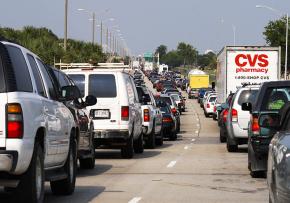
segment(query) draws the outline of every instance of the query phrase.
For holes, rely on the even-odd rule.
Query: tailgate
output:
[[[5,147],[6,145],[6,117],[5,113],[6,111],[7,97],[7,93],[0,93],[0,148]]]
[[[247,111],[242,111],[241,107],[239,105],[239,109],[237,109],[238,111],[238,123],[240,128],[246,130],[244,129],[248,129],[248,123],[250,120],[250,113]]]

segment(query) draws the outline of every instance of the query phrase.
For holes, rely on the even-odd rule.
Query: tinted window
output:
[[[180,100],[179,96],[177,95],[171,95],[171,97],[175,100]]]
[[[249,103],[253,103],[255,100],[256,96],[258,92],[258,90],[245,90],[241,92],[239,97],[238,99],[238,103],[240,106],[244,103],[251,102]]]
[[[2,93],[6,91],[4,76],[3,68],[0,66],[0,93]]]
[[[53,84],[49,74],[46,68],[43,64],[42,62],[37,59],[39,65],[44,79],[48,88],[49,96],[50,94],[51,99],[57,100],[57,95]]]
[[[279,110],[283,107],[285,103],[289,101],[290,97],[289,95],[290,87],[286,87],[284,88],[268,88],[265,93],[265,96],[264,96],[261,110]]]
[[[164,107],[160,107],[161,112],[164,113],[170,113],[170,109],[166,106]]]
[[[44,89],[43,83],[38,67],[34,58],[34,57],[29,54],[27,56],[34,76],[37,90],[38,94],[45,97],[47,96],[45,92],[45,87]]]
[[[75,84],[79,89],[83,98],[85,95],[85,76],[81,74],[72,74],[68,76],[73,80]]]
[[[172,105],[172,101],[171,101],[170,97],[162,97],[158,98],[158,99],[169,104],[170,105]]]
[[[216,97],[210,97],[209,100],[209,102],[214,102],[216,99]]]
[[[33,89],[29,72],[26,62],[21,50],[18,48],[13,46],[7,45],[6,46],[10,56],[14,72],[16,80],[17,88],[18,91],[28,92],[32,92],[34,90]]]
[[[93,74],[89,76],[89,95],[93,95],[98,98],[108,98],[115,97],[117,96],[116,87],[115,76],[111,74]]]
[[[54,74],[57,80],[60,85],[60,87],[69,86],[70,86],[70,82],[68,80],[65,76],[65,74],[59,71],[55,70],[53,70],[54,72]]]

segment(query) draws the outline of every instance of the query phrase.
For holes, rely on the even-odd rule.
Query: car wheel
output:
[[[72,137],[70,143],[68,156],[65,164],[63,168],[66,174],[67,174],[67,178],[63,179],[64,180],[52,181],[50,183],[51,190],[54,194],[59,195],[71,195],[74,191],[75,187],[76,175],[77,164],[76,149],[76,142],[75,138]]]
[[[146,147],[150,149],[154,149],[156,145],[155,140],[156,140],[155,133],[155,125],[154,125],[150,134],[148,137],[148,138],[146,142]]]
[[[265,171],[250,171],[250,174],[252,178],[264,178],[265,176]]]
[[[25,174],[21,177],[20,181],[16,190],[17,196],[16,194],[16,198],[19,198],[20,202],[43,202],[44,196],[44,157],[43,150],[39,143],[36,142],[35,145],[33,154],[31,162],[29,167]]]
[[[160,146],[164,145],[163,144],[163,129],[162,131],[161,129],[159,138],[156,139],[156,144]]]
[[[177,135],[176,131],[172,132],[171,132],[170,136],[170,140],[173,141],[175,141],[177,139]]]
[[[238,150],[238,146],[237,145],[233,145],[229,144],[228,139],[227,141],[227,148],[228,152],[236,152]]]
[[[126,146],[121,149],[121,156],[124,158],[130,159],[132,158],[134,153],[133,144],[133,136],[132,134],[128,140],[127,139]]]
[[[220,129],[220,141],[221,143],[225,143],[227,140],[225,131],[221,126]]]
[[[207,119],[209,116],[208,112],[207,114],[206,111],[204,111],[204,114]]]
[[[143,137],[143,133],[141,133],[136,141],[134,141],[134,151],[135,153],[139,153],[139,154],[144,152]]]

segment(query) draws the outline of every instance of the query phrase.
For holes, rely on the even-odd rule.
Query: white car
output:
[[[217,97],[218,96],[214,93],[210,94],[206,97],[206,99],[204,105],[204,113],[205,117],[208,117],[214,113],[214,108]]]
[[[256,85],[251,85],[243,87],[242,87],[238,89],[233,98],[229,109],[226,123],[227,131],[227,149],[229,152],[233,152],[238,150],[238,145],[245,144],[247,144],[248,140],[248,124],[250,120],[250,112],[248,111],[243,111],[242,108],[242,104],[245,103],[249,102],[254,103],[257,94],[260,86]]]
[[[147,147],[152,149],[155,148],[155,145],[163,145],[162,121],[162,114],[160,110],[156,105],[154,98],[152,94],[146,87],[142,87],[138,86],[137,91],[139,96],[139,100],[142,100],[142,116],[143,120],[142,124],[143,128],[143,134],[145,143]]]
[[[142,153],[144,149],[143,147],[142,118],[141,106],[133,78],[130,74],[121,69],[116,69],[107,67],[108,69],[97,68],[89,69],[78,69],[80,68],[62,70],[72,78],[76,84],[84,95],[92,95],[96,97],[98,101],[97,104],[88,108],[93,119],[94,125],[95,139],[96,147],[104,145],[108,147],[116,148],[117,147],[121,149],[121,154],[123,158],[132,158],[134,153]]]
[[[77,166],[76,147],[76,126],[73,116],[69,110],[62,102],[71,100],[80,97],[77,87],[64,87],[60,90],[65,94],[63,98],[56,91],[47,68],[38,56],[21,46],[10,42],[2,41],[0,44],[0,59],[1,63],[0,70],[0,181],[0,185],[5,188],[16,192],[15,198],[15,202],[43,202],[45,188],[44,183],[45,180],[50,181],[51,190],[55,194],[60,194],[67,195],[74,193]]]

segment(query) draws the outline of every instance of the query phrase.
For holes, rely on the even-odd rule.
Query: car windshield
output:
[[[284,105],[286,103],[290,100],[290,94],[289,96],[290,88],[290,87],[282,87],[278,88],[268,88],[266,91],[264,99],[262,103],[262,107],[261,110],[269,110],[267,111],[276,110],[280,110]]]
[[[215,95],[214,97],[210,97],[209,100],[209,102],[214,102],[216,99]]]

